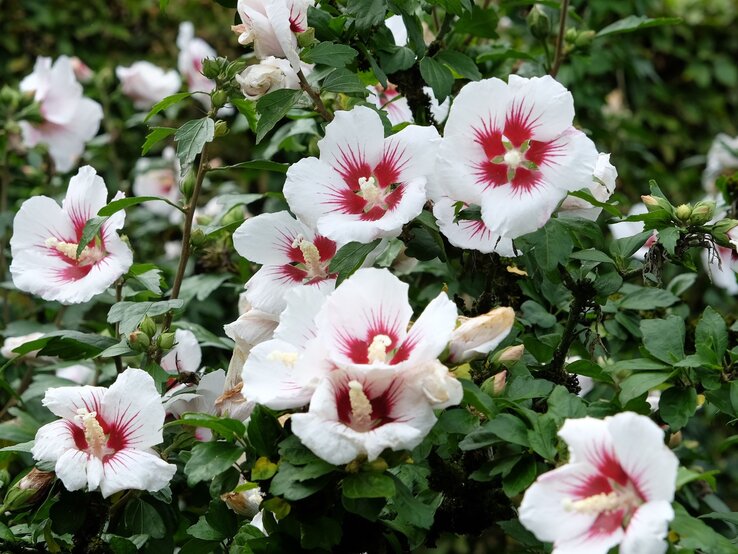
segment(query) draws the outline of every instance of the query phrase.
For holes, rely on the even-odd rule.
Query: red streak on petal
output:
[[[386,188],[397,183],[401,172],[410,160],[404,159],[405,150],[399,151],[399,143],[389,143],[385,148],[382,158],[379,163],[375,168],[373,173],[378,185],[382,188]]]
[[[347,152],[341,149],[341,158],[338,162],[339,166],[337,169],[344,181],[353,192],[359,191],[359,178],[368,178],[371,174],[371,169],[365,160],[363,154],[354,152],[350,147]]]
[[[612,534],[622,527],[624,516],[625,515],[624,510],[619,510],[607,513],[609,512],[599,514],[589,530],[587,534],[590,537],[595,537]]]
[[[404,196],[406,186],[404,184],[400,184],[387,196],[385,198],[385,202],[387,206],[387,211],[393,211],[401,201]]]
[[[320,255],[320,261],[324,262],[332,259],[336,252],[337,246],[335,242],[325,237],[317,234],[312,242],[317,248]]]
[[[363,221],[376,221],[380,219],[385,215],[386,211],[382,207],[378,206],[374,206],[366,212],[365,212],[360,215],[360,219]]]
[[[526,140],[531,139],[533,130],[535,126],[535,120],[531,121],[532,106],[526,110],[522,101],[518,105],[513,104],[511,111],[507,113],[506,118],[504,132],[505,137],[518,149]]]
[[[67,421],[67,426],[73,438],[75,444],[78,449],[83,451],[87,449],[88,445],[85,437],[84,430],[76,425],[70,421]]]
[[[279,280],[283,282],[296,282],[301,283],[306,278],[307,274],[304,270],[298,267],[287,264],[275,267],[275,274],[279,276]]]

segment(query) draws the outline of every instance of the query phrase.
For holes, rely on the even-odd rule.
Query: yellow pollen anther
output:
[[[94,248],[84,247],[78,257],[76,254],[79,243],[74,243],[61,241],[51,236],[45,241],[45,245],[50,248],[53,248],[68,258],[72,260],[78,261],[79,265],[86,265],[93,264],[105,257],[105,254],[100,248]]]
[[[84,428],[84,434],[90,453],[98,457],[103,457],[106,447],[106,437],[103,429],[96,417],[96,412],[90,412],[84,408],[78,409],[76,418],[81,422]]]
[[[598,515],[602,513],[608,513],[623,508],[627,508],[637,505],[641,502],[634,493],[630,491],[613,491],[609,493],[601,493],[579,500],[573,501],[570,499],[565,499],[563,503],[565,510],[590,515]]]
[[[388,335],[379,334],[374,337],[368,348],[368,352],[367,356],[370,364],[378,362],[383,363],[387,361],[387,349],[392,343],[391,339]]]
[[[372,176],[366,178],[361,176],[358,181],[361,195],[371,206],[382,200],[383,194],[382,189],[377,184],[376,179]]]
[[[313,242],[306,240],[302,235],[298,235],[295,239],[292,244],[293,247],[298,247],[303,255],[307,271],[310,278],[325,276],[325,272],[322,266],[320,256],[320,252]]]
[[[266,358],[270,361],[278,361],[290,367],[294,366],[298,359],[298,353],[292,352],[272,351]]]
[[[348,382],[349,390],[349,399],[351,407],[352,425],[361,429],[366,429],[370,428],[372,420],[371,416],[372,412],[372,408],[371,403],[363,390],[362,384],[357,381],[353,380]]]

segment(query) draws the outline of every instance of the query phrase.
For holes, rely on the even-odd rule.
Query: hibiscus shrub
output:
[[[163,1],[123,3],[110,43],[125,37],[133,49],[116,68],[77,33],[81,51],[73,58],[66,39],[33,62],[5,35],[24,75],[14,75],[0,91],[2,173],[0,185],[3,364],[0,370],[0,484],[3,489],[0,544],[8,552],[247,552],[520,552],[589,553],[738,552],[735,455],[728,425],[738,417],[737,345],[738,139],[723,115],[735,107],[736,67],[719,53],[710,72],[705,55],[681,71],[708,91],[675,91],[633,77],[658,74],[671,83],[670,64],[646,61],[662,42],[704,36],[704,22],[732,16],[683,3],[492,2],[465,0],[220,0],[207,8]],[[686,124],[705,126],[679,140],[659,134],[676,126],[670,112],[652,106],[685,106]],[[694,157],[720,131],[709,151],[700,193],[694,161],[676,170],[675,151]],[[132,33],[133,23],[148,31],[152,16],[162,17],[162,42]],[[8,8],[7,18],[23,28],[23,8]],[[215,25],[218,51],[199,35]],[[27,20],[43,29],[43,12],[29,11]],[[59,8],[60,38],[72,10]],[[93,2],[79,14],[81,24],[100,6]],[[179,9],[198,22],[174,21]]]

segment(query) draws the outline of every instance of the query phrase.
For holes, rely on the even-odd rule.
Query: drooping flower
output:
[[[713,195],[716,191],[715,182],[717,178],[724,174],[738,172],[738,137],[731,137],[723,133],[719,133],[715,138],[707,154],[707,164],[702,179],[704,189]]]
[[[614,192],[616,186],[617,170],[610,162],[610,154],[599,153],[592,182],[589,187],[589,191],[596,201],[602,202],[606,202]],[[587,201],[583,199],[571,196],[567,196],[560,206],[558,212],[560,216],[569,217],[580,217],[594,221],[598,218],[602,210],[601,208],[594,206]]]
[[[286,292],[286,307],[280,316],[279,324],[274,332],[273,338],[257,345],[252,349],[243,367],[242,376],[243,386],[242,395],[251,401],[279,410],[302,407],[308,403],[317,385],[332,370],[322,343],[316,339],[318,328],[314,318],[325,301],[328,290],[320,287],[300,287]]]
[[[457,206],[458,201],[448,196],[441,196],[433,203],[433,212],[441,232],[449,241],[453,245],[460,248],[476,250],[485,253],[495,252],[505,257],[514,257],[516,253],[511,239],[494,234],[490,230],[481,219],[458,219]],[[471,205],[461,202],[463,208],[471,208]]]
[[[65,304],[72,304],[86,302],[112,285],[132,265],[132,252],[116,232],[123,227],[125,212],[120,211],[109,217],[101,227],[98,235],[85,245],[78,257],[77,250],[85,225],[107,202],[107,190],[104,182],[91,166],[84,166],[70,181],[67,194],[60,207],[55,200],[44,196],[36,196],[25,201],[14,219],[13,234],[10,243],[13,260],[10,269],[15,286],[19,289],[37,295],[46,300],[56,300]],[[114,199],[123,197],[120,192]]]
[[[52,388],[47,391],[42,403],[61,419],[43,426],[38,430],[31,453],[36,460],[54,463],[57,476],[70,491],[86,488],[90,491],[99,489],[105,498],[119,491],[129,489],[156,491],[166,486],[176,472],[176,466],[166,463],[151,448],[163,441],[162,430],[165,413],[153,380],[146,372],[135,368],[127,368],[110,388],[88,386]]]
[[[138,109],[148,109],[161,100],[175,93],[180,89],[181,81],[179,74],[174,70],[167,71],[147,61],[137,61],[129,67],[120,66],[116,67],[116,75],[121,83],[123,93],[134,101],[134,107]]]
[[[101,104],[83,96],[83,88],[76,79],[71,59],[61,55],[52,66],[51,58],[38,57],[33,72],[21,81],[20,90],[25,93],[33,94],[35,101],[39,103],[43,121],[39,124],[34,124],[24,121],[20,122],[23,141],[26,146],[33,147],[39,144],[45,144],[58,171],[65,172],[70,171],[84,150],[85,143],[89,141],[97,134],[103,115]]]
[[[300,68],[299,51],[296,34],[306,31],[308,27],[307,18],[308,7],[315,5],[315,0],[239,0],[237,8],[242,21],[241,25],[234,26],[233,30],[239,34],[238,42],[243,45],[253,43],[256,56],[261,59],[271,56],[287,58],[296,72]]]
[[[182,197],[178,184],[180,172],[180,165],[173,148],[168,146],[163,150],[161,158],[141,158],[136,162],[135,171],[136,175],[132,187],[133,192],[135,196],[154,196],[163,198],[173,203],[178,203]],[[156,214],[166,216],[172,219],[178,218],[181,212],[165,202],[153,201],[141,204],[144,208]]]
[[[176,418],[187,412],[203,413],[213,415],[217,414],[216,400],[221,396],[225,381],[225,372],[221,369],[203,375],[199,382],[196,386],[184,383],[176,385],[167,391],[164,397],[164,405],[166,413],[170,414]],[[195,437],[201,441],[209,441],[212,437],[212,430],[198,426],[195,430]]]
[[[254,486],[254,488],[250,488],[241,492],[230,492],[222,494],[220,497],[232,511],[240,515],[253,518],[259,513],[261,503],[263,502],[264,493],[258,486]]]
[[[409,126],[386,139],[379,115],[370,108],[360,106],[348,111],[337,111],[333,121],[327,125],[325,137],[319,142],[320,158],[305,158],[290,167],[284,187],[284,193],[292,211],[305,223],[316,228],[320,234],[340,243],[355,241],[367,243],[377,238],[398,236],[403,226],[420,213],[426,200],[426,184],[428,176],[433,170],[438,134],[433,127]]]
[[[289,289],[298,286],[320,285],[332,289],[335,284],[336,275],[329,272],[329,265],[338,248],[335,242],[314,232],[311,228],[295,219],[286,211],[262,214],[247,220],[234,232],[233,241],[236,251],[244,258],[264,266],[246,283],[246,299],[256,309],[269,313],[277,314],[285,308],[285,292]]]
[[[520,522],[540,540],[554,543],[554,554],[585,552],[589,554],[605,554],[614,546],[620,544],[620,554],[663,553],[666,548],[665,539],[669,521],[675,516],[671,504],[675,493],[678,459],[663,443],[663,431],[649,418],[630,412],[624,412],[600,421],[589,417],[566,421],[559,434],[569,447],[570,457],[569,463],[541,476],[526,492],[519,510]]]
[[[216,51],[204,40],[194,35],[194,25],[190,22],[181,22],[177,39],[177,45],[180,51],[178,57],[178,68],[180,73],[185,80],[189,91],[210,93],[215,87],[215,82],[203,75],[203,59],[208,58],[213,58],[217,56]],[[197,98],[206,108],[210,107],[210,96],[198,93]]]
[[[508,335],[514,323],[515,316],[514,309],[507,307],[500,307],[492,310],[486,314],[471,318],[463,317],[458,317],[458,325],[453,332],[448,346],[449,350],[449,361],[456,363],[462,363],[486,355],[499,345]]]
[[[176,374],[187,372],[193,373],[197,371],[200,367],[202,356],[202,352],[196,337],[192,331],[184,329],[177,329],[175,332],[175,346],[162,358],[160,366],[169,373]]]
[[[542,227],[568,192],[591,186],[598,152],[591,140],[572,126],[574,111],[572,95],[550,76],[528,79],[510,75],[508,83],[495,78],[469,83],[459,93],[450,111],[438,156],[437,172],[440,182],[453,182],[459,194],[453,199],[470,204],[480,204],[482,220],[491,233],[512,239]]]
[[[395,85],[388,83],[386,89],[379,84],[367,87],[369,94],[367,100],[386,112],[390,123],[395,126],[401,123],[413,123],[413,115],[407,100],[398,91]]]
[[[246,99],[255,100],[270,92],[281,89],[300,89],[299,80],[289,61],[285,59],[268,56],[257,64],[251,65],[235,77]],[[310,73],[309,67],[302,63],[304,74]]]

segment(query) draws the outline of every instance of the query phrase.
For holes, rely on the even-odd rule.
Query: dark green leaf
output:
[[[128,334],[133,332],[145,316],[153,317],[164,314],[169,311],[180,308],[184,305],[184,301],[180,299],[154,302],[135,302],[125,301],[114,304],[110,309],[107,320],[110,323],[120,323],[120,332],[124,334]]]
[[[278,445],[282,437],[282,428],[274,415],[267,409],[261,406],[257,405],[251,415],[247,429],[248,437],[251,444],[259,456],[274,457],[278,451]]]
[[[168,427],[182,425],[207,428],[212,430],[229,440],[234,440],[237,438],[241,438],[245,435],[246,427],[243,422],[229,418],[201,413],[185,413],[178,419],[172,421],[165,424],[164,427]]]
[[[454,80],[452,73],[447,67],[435,60],[426,56],[421,60],[419,65],[421,74],[424,80],[433,90],[435,96],[439,103],[444,101],[451,93]]]
[[[527,488],[532,484],[536,477],[536,463],[534,458],[529,456],[521,459],[509,473],[504,477],[502,482],[503,486],[503,490],[508,497],[514,497]]]
[[[321,42],[316,45],[310,50],[303,54],[306,62],[320,64],[338,68],[344,67],[352,62],[359,53],[353,48],[344,44],[338,44],[331,42]]]
[[[386,0],[348,0],[346,7],[346,13],[355,19],[357,30],[364,30],[382,23],[386,12]]]
[[[268,160],[251,160],[231,165],[212,168],[210,171],[247,170],[259,170],[270,171],[280,173],[286,173],[289,168],[289,164],[276,162]],[[254,195],[260,197],[262,195]]]
[[[357,74],[345,68],[338,68],[329,74],[323,81],[321,91],[353,94],[358,93],[364,95],[367,93],[366,86],[359,78]]]
[[[177,128],[161,127],[153,127],[147,135],[143,145],[141,155],[146,155],[150,151],[153,146],[162,140],[170,136],[176,132]]]
[[[349,474],[344,478],[342,486],[344,496],[351,498],[388,498],[394,496],[396,491],[395,484],[392,478],[388,475],[371,472],[361,472],[356,474]]]
[[[643,341],[645,347],[651,355],[664,362],[672,364],[680,361],[685,357],[684,350],[685,328],[684,320],[677,316],[671,316],[666,319],[653,319],[641,321],[640,329],[643,335]]]
[[[188,479],[188,484],[192,486],[201,481],[210,481],[215,476],[229,469],[238,459],[243,453],[243,449],[238,446],[225,442],[203,442],[197,444],[192,450],[192,454],[190,458],[187,462],[184,469]]]
[[[596,35],[597,38],[610,35],[632,32],[644,28],[669,25],[667,26],[682,24],[681,18],[674,17],[652,18],[642,16],[630,15],[603,28]]]
[[[189,168],[196,158],[202,151],[205,144],[213,140],[214,136],[215,123],[210,117],[205,117],[200,119],[188,121],[179,128],[175,134],[175,140],[177,144],[177,156],[181,165],[181,175],[185,175]]]
[[[689,420],[694,414],[697,408],[697,395],[694,388],[687,388],[673,387],[664,391],[661,395],[659,401],[659,413],[662,419],[675,431],[680,429],[686,425]]]
[[[473,81],[480,80],[482,76],[474,60],[460,52],[452,50],[443,50],[437,54],[434,59],[446,65],[462,77]]]
[[[256,104],[256,109],[260,116],[257,125],[256,142],[259,143],[264,137],[287,113],[295,104],[302,94],[302,90],[282,89],[272,92],[262,97]]]
[[[669,527],[679,535],[679,544],[682,548],[689,549],[706,554],[723,554],[735,552],[736,548],[732,542],[718,533],[702,521],[692,516],[679,503],[674,504],[675,517]]]
[[[165,537],[166,529],[161,516],[152,505],[139,498],[134,498],[128,502],[125,509],[124,516],[124,522],[128,530],[133,534],[140,534],[147,535],[156,539]]]
[[[722,316],[709,305],[705,310],[696,328],[695,341],[696,351],[701,359],[716,366],[722,366],[722,360],[728,346],[728,332],[726,323]]]
[[[114,201],[101,208],[98,213],[99,216],[110,216],[121,210],[127,209],[129,207],[143,203],[153,201],[162,201],[174,207],[180,211],[184,211],[182,207],[166,199],[155,196],[138,196],[136,197],[123,198]]]
[[[494,8],[490,7],[486,9],[478,5],[474,4],[471,11],[463,14],[458,20],[454,28],[455,32],[461,35],[469,35],[484,38],[497,38],[498,16]]]
[[[191,96],[191,92],[180,92],[167,97],[158,102],[152,107],[144,120],[145,122],[158,113],[167,108],[182,101],[182,100]]]
[[[76,250],[76,256],[78,259],[82,252],[94,238],[98,236],[102,227],[107,220],[107,217],[93,217],[86,222]]]
[[[626,378],[620,384],[620,393],[619,398],[622,406],[652,389],[660,385],[666,381],[671,377],[671,373],[665,372],[643,372],[634,374]]]
[[[655,308],[664,308],[672,305],[679,301],[679,298],[670,292],[657,288],[641,288],[627,295],[620,303],[621,309],[644,310],[651,310]]]
[[[382,239],[377,239],[367,244],[356,242],[351,242],[341,247],[336,253],[329,265],[329,272],[338,274],[338,284],[361,267],[367,257],[380,243]]]

